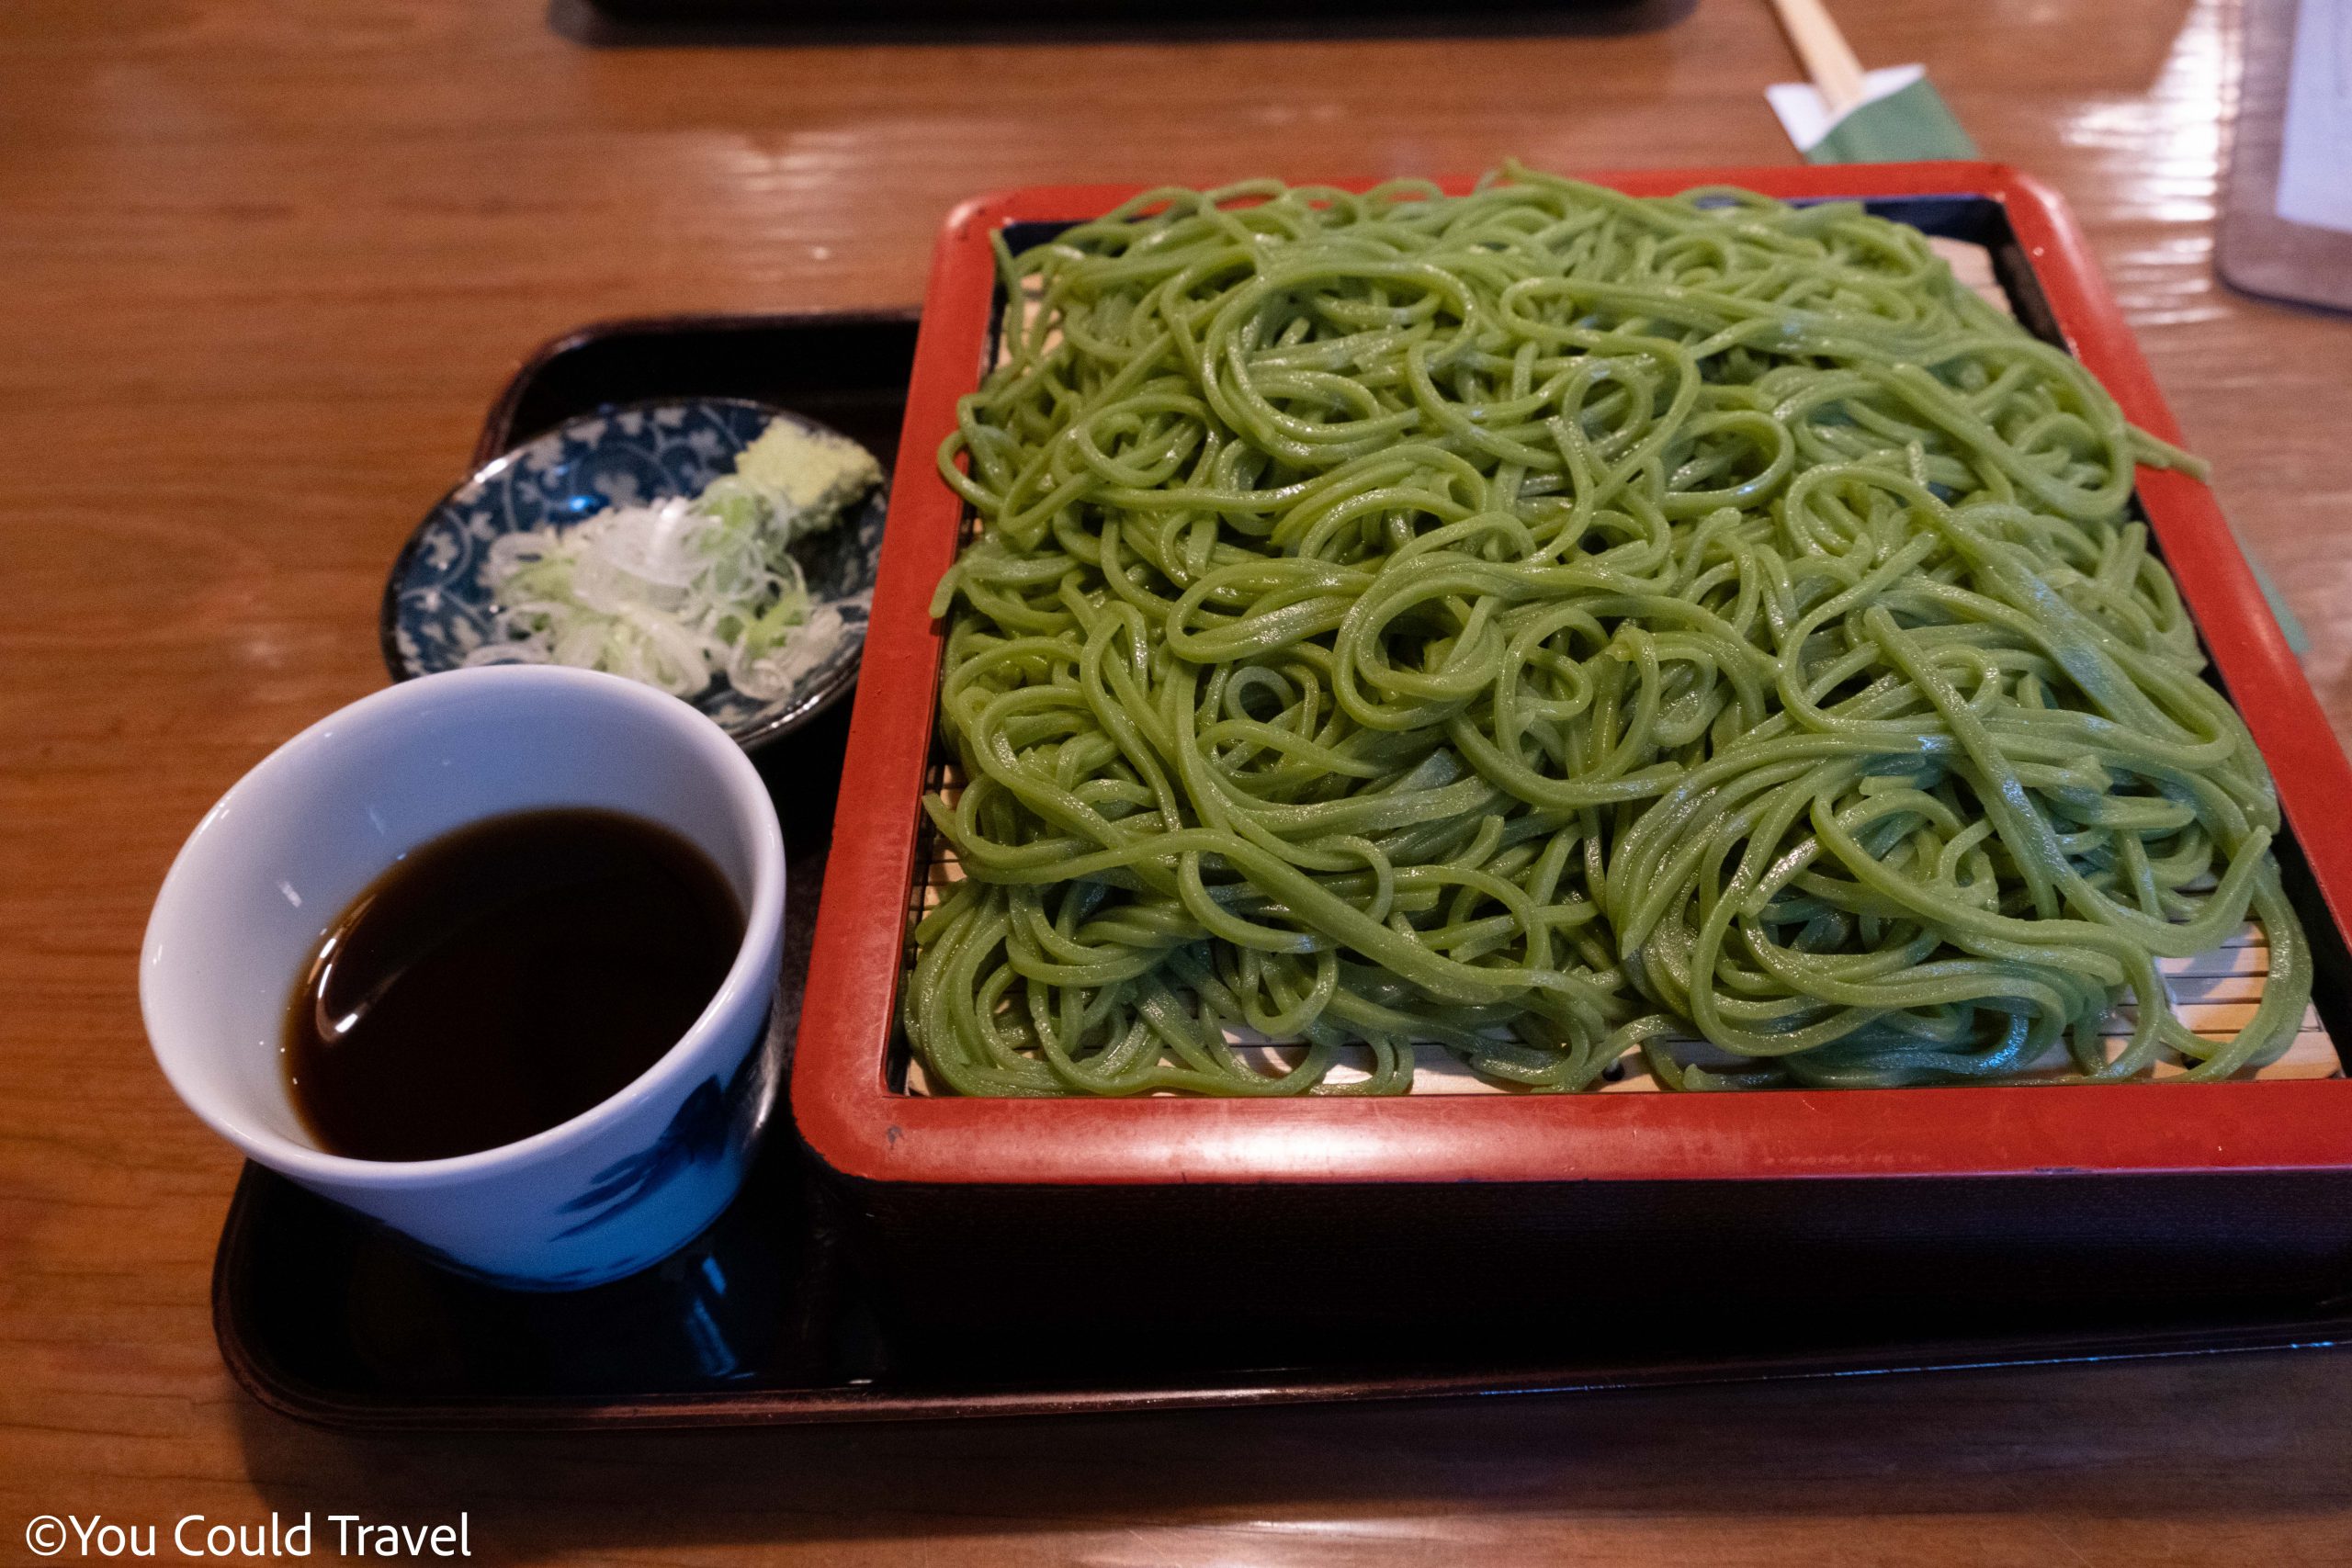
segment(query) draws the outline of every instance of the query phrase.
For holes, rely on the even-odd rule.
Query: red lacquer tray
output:
[[[933,469],[934,455],[988,358],[997,299],[990,235],[1010,225],[1080,220],[1135,194],[1127,187],[1044,187],[980,197],[951,214],[936,251],[895,479],[893,507],[846,761],[836,847],[820,917],[791,1094],[801,1134],[825,1166],[860,1184],[1072,1186],[1225,1183],[1688,1182],[2352,1169],[2352,1083],[2340,1079],[2207,1085],[1948,1089],[1731,1095],[1430,1096],[1388,1100],[1010,1101],[911,1096],[892,1088],[893,1021],[944,636],[927,604],[956,548],[963,504]],[[2283,856],[2307,922],[2332,955],[2352,891],[2352,772],[2207,487],[2177,473],[2142,469],[2138,495],[2231,694],[2276,773],[2294,842]],[[1782,197],[1991,204],[2007,222],[2012,292],[2037,293],[2055,335],[2100,378],[2136,423],[2170,440],[2178,431],[2072,219],[2050,188],[2009,168],[1977,163],[1657,171],[1589,176],[1638,196],[1729,183]],[[2342,998],[2323,963],[2323,1018]]]

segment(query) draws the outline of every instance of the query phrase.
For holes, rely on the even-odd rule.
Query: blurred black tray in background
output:
[[[1253,0],[1011,0],[987,7],[961,0],[552,0],[550,27],[582,43],[615,47],[692,44],[757,47],[836,43],[1057,42],[1166,39],[1621,34],[1662,28],[1679,22],[1695,8],[1696,0],[1295,0],[1277,6]]]

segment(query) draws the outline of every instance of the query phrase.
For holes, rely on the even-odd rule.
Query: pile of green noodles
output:
[[[1731,189],[1644,200],[1511,166],[1453,199],[1427,187],[1159,189],[1001,264],[1010,298],[1000,367],[964,405],[941,466],[979,520],[937,600],[950,618],[939,732],[965,784],[925,805],[965,877],[920,924],[902,1017],[936,1089],[973,1095],[1342,1092],[1323,1081],[1342,1046],[1370,1047],[1369,1094],[1409,1089],[1415,1043],[1439,1043],[1489,1079],[1545,1089],[1587,1089],[1631,1052],[1666,1086],[1877,1086],[2139,1075],[2169,1051],[2213,1078],[2282,1052],[2305,1011],[2310,959],[2268,850],[2279,818],[2268,776],[2240,720],[2211,685],[2174,584],[2130,511],[2134,461],[2186,461],[2132,428],[2089,374],[1959,286],[1919,232],[1841,203],[1797,208]],[[2252,913],[2268,927],[2273,976],[2253,1021],[2232,1041],[2200,1040],[2172,1011],[2155,961],[2215,948]],[[1745,1065],[1708,1069],[1676,1056],[1676,1039],[1703,1039]],[[1295,1067],[1229,1040],[1304,1042]],[[2137,1025],[2118,1048],[2098,1024],[2128,1000]]]

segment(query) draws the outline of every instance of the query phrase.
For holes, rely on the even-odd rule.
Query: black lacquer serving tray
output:
[[[991,1348],[933,1337],[862,1280],[833,1191],[812,1179],[793,1128],[778,1126],[741,1200],[697,1243],[646,1273],[585,1292],[545,1294],[500,1291],[445,1272],[360,1219],[251,1164],[240,1181],[216,1258],[213,1308],[220,1346],[235,1379],[267,1408],[346,1428],[456,1430],[825,1422],[1542,1393],[2312,1348],[2352,1342],[2352,1303],[2280,1300],[2134,1308],[2041,1298],[2004,1310],[1886,1314],[1867,1305],[1731,1321],[1657,1314],[1599,1336],[1515,1332],[1354,1333],[1307,1326],[1279,1340],[1226,1333],[1130,1341],[1059,1335]],[[689,317],[596,326],[552,344],[521,369],[484,426],[478,459],[579,412],[671,394],[743,394],[790,407],[862,439],[888,461],[895,451],[916,334],[913,316]],[[760,756],[786,833],[790,892],[781,1030],[794,1028],[850,717],[842,705]]]

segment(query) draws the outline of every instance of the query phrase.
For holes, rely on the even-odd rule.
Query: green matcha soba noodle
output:
[[[1208,193],[1163,188],[1001,263],[1010,294],[1002,363],[963,409],[941,465],[981,523],[939,592],[950,621],[939,725],[966,784],[926,807],[964,874],[919,926],[903,1019],[935,1086],[968,1095],[1299,1093],[1320,1087],[1343,1046],[1370,1049],[1369,1094],[1409,1088],[1415,1043],[1438,1043],[1491,1080],[1583,1089],[1632,1051],[1668,1087],[1877,1086],[2001,1080],[2028,1070],[2124,1078],[2173,1054],[2211,1078],[2282,1052],[2305,1011],[2310,961],[2268,850],[2279,818],[2268,775],[2241,722],[2211,686],[2177,589],[2130,512],[2133,461],[2186,461],[2132,428],[2089,374],[1959,286],[1917,232],[1843,204],[1794,208],[1736,190],[1644,200],[1511,167],[1457,199],[1404,183],[1360,195],[1260,183]],[[2274,973],[2251,1022],[2231,1041],[2199,1039],[2172,1010],[2156,963],[2218,946],[2252,913],[2268,928]],[[1252,1036],[1306,1045],[1290,1068],[1227,1043]],[[1674,1055],[1692,1037],[1745,1060],[1713,1071]],[[2098,1024],[2128,1000],[2137,1023],[2116,1047]]]

